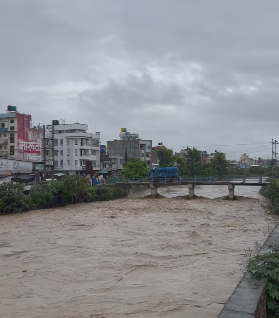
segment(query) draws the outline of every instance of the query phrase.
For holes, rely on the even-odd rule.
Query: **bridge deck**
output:
[[[171,186],[186,185],[190,184],[201,185],[217,185],[215,186],[222,185],[226,185],[231,184],[241,186],[265,186],[269,184],[269,182],[261,183],[257,183],[247,182],[243,183],[239,182],[192,182],[188,181],[190,182],[166,182],[168,183],[162,182],[157,182],[153,183],[156,186]],[[150,182],[117,182],[114,184],[126,185],[124,184],[137,185],[151,185],[152,183]]]

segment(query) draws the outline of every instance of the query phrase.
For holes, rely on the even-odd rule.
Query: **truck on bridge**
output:
[[[176,167],[159,167],[161,168],[156,168],[149,171],[149,177],[156,177],[156,179],[163,179],[166,177],[170,177],[177,178],[178,176],[178,168]]]

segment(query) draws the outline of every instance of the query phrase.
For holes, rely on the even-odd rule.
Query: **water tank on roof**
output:
[[[125,128],[121,128],[121,132],[127,132],[127,129]]]
[[[7,107],[7,111],[12,112],[16,112],[17,111],[17,107],[15,106],[8,105]]]

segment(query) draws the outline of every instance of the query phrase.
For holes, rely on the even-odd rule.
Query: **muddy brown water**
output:
[[[207,199],[189,201],[170,197],[178,196],[187,191],[182,187],[161,188],[161,194],[170,198],[154,199],[142,199],[145,195],[144,191],[134,197],[115,201],[84,204],[49,210],[34,211],[16,215],[0,216],[0,318],[70,317],[104,318],[133,317],[137,318],[158,317],[188,318],[201,317],[217,317],[242,276],[242,266],[245,262],[246,250],[254,250],[256,242],[262,245],[274,224],[274,220],[263,213],[256,188],[250,187],[249,198],[238,201],[211,200]],[[200,195],[211,190],[201,188],[196,193]]]

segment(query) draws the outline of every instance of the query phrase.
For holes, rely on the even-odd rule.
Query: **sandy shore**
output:
[[[242,276],[241,266],[245,255],[245,249],[254,249],[255,242],[262,244],[274,225],[264,213],[258,200],[250,199],[232,202],[219,200],[204,200],[189,201],[181,199],[159,199],[155,200],[134,198],[114,201],[85,204],[50,210],[35,211],[18,215],[8,215],[0,218],[0,296],[1,318],[76,317],[107,318],[130,317],[141,318],[163,317],[188,318],[217,317],[220,311]]]

